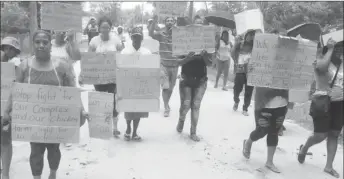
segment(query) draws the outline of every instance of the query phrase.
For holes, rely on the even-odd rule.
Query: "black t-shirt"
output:
[[[193,60],[183,65],[182,68],[181,74],[186,77],[189,78],[195,78],[199,79],[203,78],[207,76],[207,66],[205,62],[200,55],[195,55]]]
[[[99,35],[98,29],[95,25],[95,27],[89,26],[88,28],[88,32],[87,33],[89,41],[94,37]]]

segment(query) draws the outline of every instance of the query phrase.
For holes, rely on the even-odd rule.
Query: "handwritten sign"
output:
[[[108,139],[112,137],[112,122],[114,98],[114,94],[110,93],[98,92],[89,92],[88,94],[88,98],[89,120],[88,122],[89,126],[89,134],[91,138]]]
[[[184,1],[176,2],[178,1],[170,2],[166,2],[160,1],[162,2],[155,2],[156,11],[159,17],[165,19],[163,18],[170,17],[184,17],[185,11],[187,6],[187,2],[186,1],[182,2]]]
[[[117,54],[117,85],[116,106],[118,111],[123,112],[155,112],[159,111],[160,103],[159,97],[160,95],[160,56],[155,54],[147,55],[129,55]]]
[[[325,46],[327,42],[330,37],[337,42],[339,42],[343,41],[343,29],[336,31],[328,33],[329,34],[322,35],[324,45],[325,43]]]
[[[189,53],[190,52],[200,53],[203,49],[210,53],[214,52],[215,50],[215,43],[216,28],[213,26],[191,25],[187,26],[179,27],[174,27],[172,30],[172,49],[173,55],[185,55]]]
[[[4,111],[6,108],[6,104],[8,99],[10,95],[10,93],[13,83],[15,80],[15,67],[13,63],[3,62],[1,62],[1,116],[3,116]]]
[[[42,29],[59,31],[66,31],[71,30],[78,31],[82,31],[82,20],[83,12],[82,7],[80,3],[65,3],[57,2],[59,3],[51,2],[43,2],[41,6],[41,27]]]
[[[14,83],[12,93],[13,104],[12,111],[12,140],[45,143],[77,143],[79,139],[80,113],[81,107],[80,91],[78,88],[40,85],[18,83]]]
[[[314,78],[314,69],[313,64],[316,58],[316,54],[317,44],[313,42],[303,39],[299,39],[279,36],[272,34],[256,34],[251,59],[248,65],[252,68],[248,74],[248,84],[253,86],[266,87],[280,89],[291,89],[304,91],[309,90]]]
[[[82,52],[81,69],[81,73],[82,79],[84,84],[102,84],[115,83],[116,81],[116,52],[97,53],[93,52]]]
[[[251,10],[247,10],[240,13],[234,15],[235,20],[236,24],[236,28],[237,34],[241,34],[245,32],[250,29],[258,29],[262,30],[263,33],[264,31],[264,23],[263,16],[262,12],[258,9],[253,9]]]

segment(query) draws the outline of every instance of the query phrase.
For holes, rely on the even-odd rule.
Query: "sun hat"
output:
[[[5,38],[1,40],[1,47],[2,49],[4,45],[6,45],[10,46],[14,48],[20,52],[21,51],[20,48],[20,44],[18,40],[19,39],[17,39],[14,37],[5,37]]]

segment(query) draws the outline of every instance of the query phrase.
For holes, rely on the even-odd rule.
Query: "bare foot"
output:
[[[191,134],[190,137],[193,141],[198,142],[200,141],[200,138],[195,134]]]

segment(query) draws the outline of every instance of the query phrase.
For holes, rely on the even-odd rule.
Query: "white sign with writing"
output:
[[[313,64],[316,58],[317,43],[306,40],[280,36],[273,34],[256,34],[253,47],[252,56],[249,62],[248,84],[253,86],[266,87],[280,89],[291,89],[304,91],[309,90],[314,78],[314,69]]]
[[[186,10],[187,4],[187,2],[185,1],[172,1],[168,2],[166,1],[162,1],[160,2],[155,2],[156,11],[158,15],[160,18],[173,17],[184,17],[184,14]]]
[[[242,34],[248,30],[251,29],[258,29],[262,30],[263,33],[264,31],[264,21],[262,12],[258,9],[253,9],[251,10],[247,10],[240,13],[234,15],[236,26],[236,30],[237,34]]]
[[[20,141],[47,143],[77,143],[79,139],[80,116],[81,108],[80,90],[77,88],[41,85],[18,83],[14,83],[12,93],[13,104],[12,111],[12,136],[13,140]]]
[[[89,118],[88,122],[89,128],[89,134],[91,138],[108,139],[112,138],[112,120],[114,104],[114,94],[112,93],[98,92],[89,92],[88,95],[88,104]]]
[[[155,54],[147,55],[131,55],[117,54],[117,83],[116,106],[117,110],[121,112],[158,112],[160,105],[160,56]]]
[[[216,27],[212,26],[192,25],[188,25],[190,26],[174,27],[172,30],[172,51],[173,55],[186,55],[190,52],[200,53],[202,50],[206,50],[207,52],[212,53],[215,51],[215,46],[216,42],[215,38],[216,32]]]

